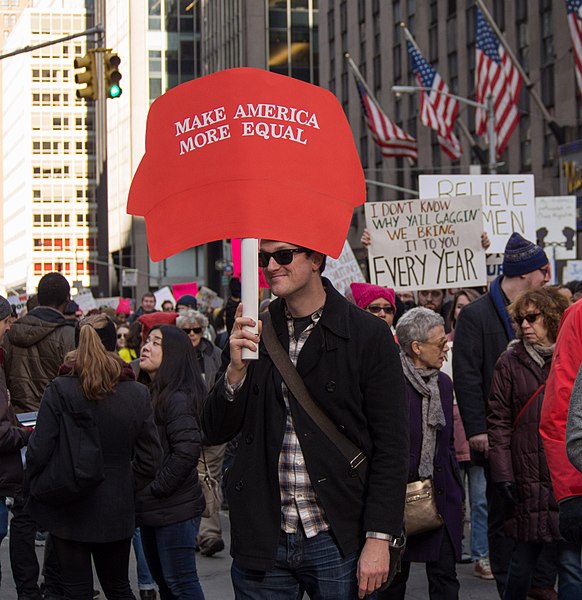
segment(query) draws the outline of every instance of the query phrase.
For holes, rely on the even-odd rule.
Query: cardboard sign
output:
[[[582,260],[568,260],[565,267],[563,271],[563,282],[566,283],[573,281],[582,281]]]
[[[391,202],[365,203],[366,225],[371,235],[371,244],[368,250],[371,283],[393,288],[397,291],[433,289],[484,285],[486,281],[485,255],[480,238],[483,227],[480,197],[474,196],[459,198],[417,199]]]
[[[96,298],[95,301],[98,308],[102,308],[104,307],[116,309],[119,303],[120,297],[116,296],[117,297],[110,297]]]
[[[154,292],[154,295],[156,299],[156,304],[155,306],[156,310],[162,310],[162,305],[164,301],[168,300],[172,302],[172,306],[175,307],[176,301],[174,296],[172,292],[168,286],[165,286]]]
[[[576,259],[576,196],[555,196],[551,197],[535,197],[536,208],[537,244],[544,249],[549,259],[562,260]]]
[[[221,308],[224,303],[223,299],[218,296],[218,294],[209,288],[202,286],[199,291],[196,297],[198,304],[198,309],[202,311],[206,309],[210,309]]]
[[[85,315],[90,311],[98,308],[98,305],[91,291],[83,291],[71,298],[78,304],[78,305]]]
[[[419,180],[419,194],[421,198],[470,196],[475,195],[481,196],[482,202],[484,231],[488,233],[491,243],[487,253],[503,253],[508,239],[514,231],[533,242],[536,238],[535,229],[535,196],[533,175],[420,175]]]
[[[502,267],[504,256],[503,254],[487,254],[486,258],[487,278],[487,282],[488,286],[494,279],[503,274],[503,269]]]
[[[289,242],[323,252],[333,257],[339,256],[350,224],[354,207],[365,202],[365,180],[352,132],[341,105],[335,96],[321,87],[261,69],[237,68],[194,79],[173,88],[155,100],[149,110],[146,135],[146,152],[134,176],[128,198],[128,213],[145,217],[150,255],[156,261],[190,247],[225,238],[262,238]]]
[[[28,297],[27,295],[16,296],[10,295],[7,298],[7,299],[11,306],[14,306],[18,315],[26,308],[26,304]]]
[[[345,296],[352,282],[366,282],[352,249],[347,240],[338,259],[327,258],[324,274],[339,292]]]

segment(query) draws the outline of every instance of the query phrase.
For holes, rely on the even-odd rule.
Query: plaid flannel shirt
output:
[[[289,390],[283,381],[282,392],[286,407],[286,426],[281,451],[279,457],[278,470],[281,501],[281,529],[287,533],[296,533],[299,520],[308,539],[329,528],[323,509],[319,503],[314,489],[311,483],[299,441],[295,430],[292,416],[289,405]],[[292,316],[286,311],[289,339],[289,355],[292,363],[296,366],[299,355],[311,332],[320,318],[322,313],[323,307],[311,315],[312,321],[296,340],[294,333],[294,325]]]

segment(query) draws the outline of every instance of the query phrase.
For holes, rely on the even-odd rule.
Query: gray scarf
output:
[[[524,347],[528,354],[534,361],[538,366],[543,367],[546,361],[547,357],[553,355],[555,345],[549,346],[541,346],[537,344],[533,345],[526,341],[522,340]]]
[[[436,447],[437,431],[443,429],[446,423],[441,401],[438,383],[439,369],[427,369],[417,368],[410,357],[401,351],[401,359],[404,375],[413,387],[422,397],[422,442],[419,469],[419,478],[424,479],[432,477]]]

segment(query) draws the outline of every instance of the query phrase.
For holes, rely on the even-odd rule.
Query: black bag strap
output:
[[[270,315],[268,311],[261,314],[262,326],[262,339],[273,363],[281,375],[285,383],[299,404],[347,460],[351,468],[357,471],[365,482],[367,467],[367,457],[358,447],[339,431],[333,422],[314,401],[287,353],[279,341],[272,324]]]

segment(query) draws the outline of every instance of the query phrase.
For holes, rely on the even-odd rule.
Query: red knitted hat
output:
[[[374,301],[379,298],[385,298],[396,310],[395,297],[395,289],[378,286],[373,284],[353,282],[350,285],[355,302],[359,307],[364,309]]]

